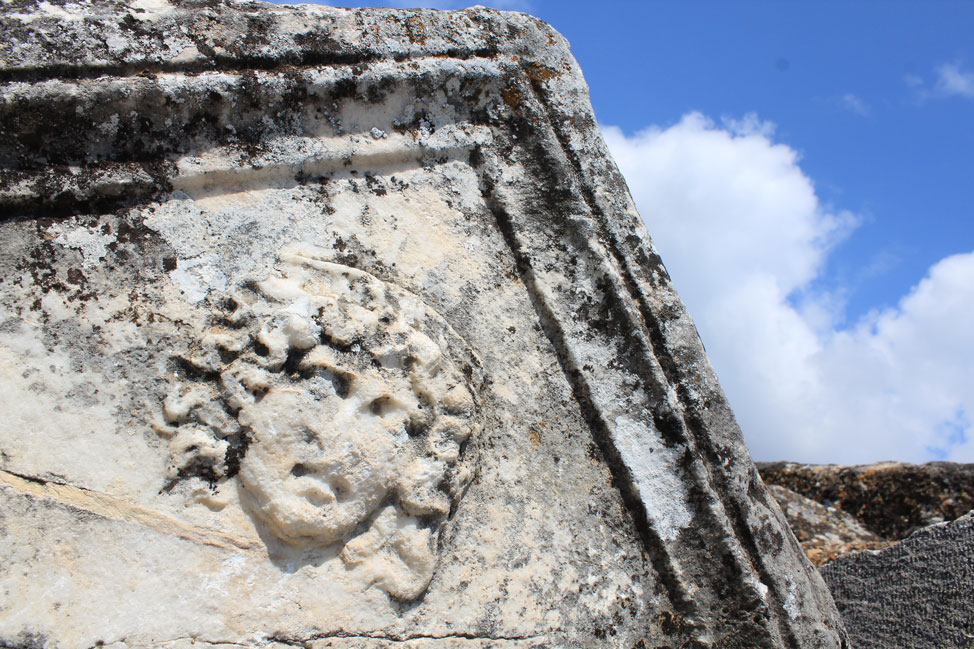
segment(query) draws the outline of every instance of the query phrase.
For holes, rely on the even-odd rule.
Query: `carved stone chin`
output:
[[[339,555],[346,566],[397,599],[414,599],[427,588],[435,565],[433,550],[437,533],[469,481],[468,440],[481,428],[479,411],[467,383],[471,369],[457,353],[458,335],[420,299],[365,272],[324,260],[320,250],[298,244],[285,249],[275,273],[232,295],[233,308],[222,327],[213,327],[185,362],[206,381],[183,382],[166,399],[165,416],[175,428],[170,444],[172,481],[191,474],[208,476],[211,481],[231,478],[237,465],[243,503],[280,541],[303,549],[345,545]]]

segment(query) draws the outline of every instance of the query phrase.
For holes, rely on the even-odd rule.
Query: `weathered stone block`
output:
[[[808,465],[786,462],[758,463],[759,473],[768,484],[780,485],[818,502],[833,506],[849,513],[877,535],[890,540],[903,539],[915,530],[937,523],[955,520],[974,509],[974,464],[931,462],[919,465],[897,462],[887,462],[865,465]]]
[[[674,291],[595,125],[582,77],[562,37],[534,18],[477,8],[461,12],[350,10],[234,2],[49,3],[28,0],[3,3],[0,81],[0,374],[0,496],[3,506],[0,636],[7,645],[63,647],[233,645],[340,647],[844,647],[834,605],[760,482],[690,320]]]
[[[974,514],[969,514],[953,522],[934,525],[916,532],[905,540],[884,550],[846,555],[822,567],[821,571],[832,592],[854,647],[858,649],[939,649],[947,647],[969,647],[974,639],[974,540]]]
[[[820,566],[846,553],[867,550],[880,549],[895,542],[885,540],[866,529],[857,520],[847,513],[834,507],[828,507],[778,485],[767,485],[769,490],[781,508],[795,536],[813,565]]]

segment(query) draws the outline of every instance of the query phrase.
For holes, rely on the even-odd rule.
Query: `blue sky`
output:
[[[947,459],[974,462],[974,332],[974,227],[974,3],[873,1],[759,2],[579,2],[544,0],[505,0],[488,6],[526,11],[546,20],[567,37],[587,79],[596,115],[659,250],[696,322],[756,459],[837,462]],[[467,4],[446,1],[383,4],[461,8]]]
[[[778,125],[774,138],[801,153],[801,168],[814,180],[819,198],[861,216],[862,223],[830,259],[824,280],[849,288],[849,317],[854,319],[870,308],[894,305],[932,263],[951,252],[969,252],[974,241],[974,221],[969,218],[974,200],[974,95],[939,96],[937,88],[938,69],[946,64],[974,74],[973,4],[952,2],[816,2],[601,3],[583,16],[567,8],[535,3],[539,13],[567,36],[591,86],[593,102],[600,121],[632,132],[650,124],[671,124],[691,109],[716,118],[753,113]]]

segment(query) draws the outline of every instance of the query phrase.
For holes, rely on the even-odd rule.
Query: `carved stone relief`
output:
[[[359,571],[366,586],[375,585],[399,600],[412,600],[426,591],[435,567],[434,550],[439,530],[469,483],[474,460],[471,441],[482,425],[475,389],[471,390],[476,362],[446,322],[418,298],[361,270],[326,261],[323,252],[305,244],[285,248],[272,276],[244,283],[227,301],[228,311],[181,360],[185,373],[166,398],[163,409],[166,424],[157,429],[170,440],[169,489],[184,480],[214,484],[237,476],[243,506],[278,540],[306,551],[335,548],[347,569]]]
[[[835,648],[846,646],[832,601],[761,485],[706,355],[599,134],[583,77],[561,35],[531,16],[479,7],[457,12],[340,9],[237,1],[139,0],[128,3],[25,3],[0,7],[0,68],[0,384],[0,647],[342,647],[346,648],[603,647]]]

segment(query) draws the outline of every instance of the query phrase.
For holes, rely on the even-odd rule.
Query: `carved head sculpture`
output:
[[[412,599],[424,592],[433,574],[435,536],[470,480],[467,442],[482,426],[472,383],[476,364],[455,332],[420,299],[365,272],[325,261],[314,248],[295,246],[285,250],[275,274],[238,292],[224,326],[210,331],[186,361],[213,381],[180,384],[166,399],[164,413],[173,430],[170,445],[172,478],[204,466],[213,480],[229,477],[238,462],[242,502],[278,539],[292,546],[318,548],[342,544],[340,557],[348,568],[360,571],[372,583],[399,599]]]

